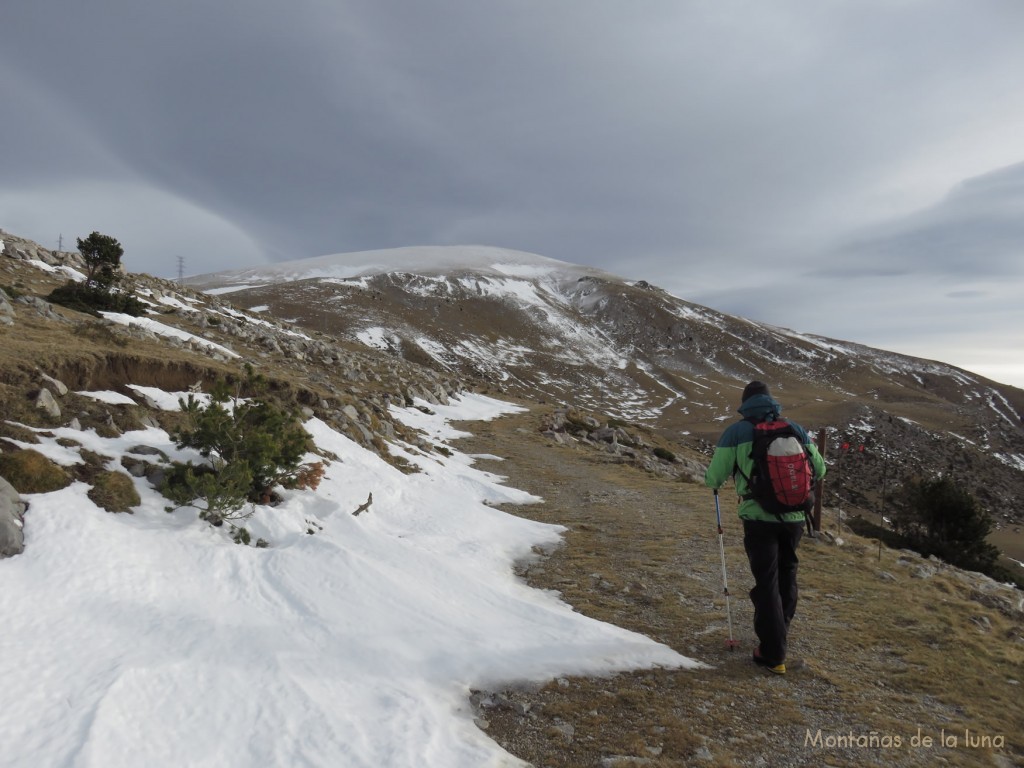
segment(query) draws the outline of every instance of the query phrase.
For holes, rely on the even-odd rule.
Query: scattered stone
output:
[[[991,632],[991,622],[987,616],[981,615],[970,617],[970,622],[978,626],[981,631],[987,632]]]

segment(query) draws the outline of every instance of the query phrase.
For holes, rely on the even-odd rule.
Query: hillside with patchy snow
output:
[[[484,421],[519,408],[472,390],[523,395],[544,408],[568,401],[600,412],[615,443],[614,414],[635,420],[628,428],[700,459],[701,438],[732,416],[739,385],[750,376],[766,377],[804,422],[871,448],[836,462],[834,491],[842,504],[873,505],[877,498],[855,496],[931,456],[984,477],[996,495],[1020,498],[1021,450],[1017,393],[942,365],[759,325],[681,301],[655,288],[536,257],[487,249],[449,254],[418,272],[388,271],[386,260],[360,256],[365,273],[317,275],[285,265],[259,287],[255,271],[227,292],[205,292],[141,275],[133,281],[145,315],[85,314],[52,305],[45,296],[64,279],[82,279],[72,260],[5,235],[0,274],[0,454],[36,453],[71,478],[61,490],[0,495],[0,506],[24,547],[0,561],[0,745],[0,764],[14,768],[50,766],[521,766],[477,725],[471,690],[569,675],[664,667],[697,676],[697,662],[645,636],[578,614],[551,589],[532,590],[513,570],[563,542],[564,527],[506,515],[494,506],[541,502],[476,465],[500,469],[495,456],[459,454],[452,420]],[[274,393],[297,408],[314,447],[308,458],[327,461],[326,477],[317,491],[280,490],[280,504],[256,507],[243,525],[254,546],[236,543],[231,526],[212,527],[193,506],[174,508],[156,489],[171,460],[203,460],[174,442],[179,396],[238,381],[244,362],[268,377]],[[104,511],[89,495],[97,473],[117,475],[139,494],[128,515]],[[704,584],[689,596],[678,592],[681,562],[676,552],[659,560],[669,578],[662,607],[717,611]],[[625,461],[586,435],[571,504],[592,507],[590,457]],[[614,597],[652,611],[648,585],[632,579]],[[971,638],[1021,609],[989,598],[989,608]],[[608,590],[590,567],[587,579],[556,581],[552,589]],[[614,502],[618,541],[632,542],[631,520]],[[646,475],[630,467],[628,498],[643,499]],[[676,515],[678,485],[661,477],[668,511]],[[717,623],[695,633],[689,623],[677,648],[689,649]],[[705,693],[684,696],[698,719]],[[875,586],[890,583],[866,569],[861,576]],[[727,674],[713,682],[731,697]],[[625,552],[628,569],[647,561]],[[654,538],[672,544],[659,522]],[[403,266],[423,250],[400,253]]]
[[[880,488],[931,465],[974,466],[972,490],[1005,525],[1022,523],[1016,500],[1024,490],[1024,393],[949,365],[728,316],[678,298],[654,286],[539,256],[490,247],[412,248],[333,255],[189,279],[193,286],[264,314],[289,320],[442,372],[527,396],[567,402],[626,421],[642,423],[699,449],[716,440],[723,420],[733,418],[740,388],[753,378],[769,381],[786,408],[813,430],[825,430],[835,445],[866,444],[870,452],[848,463],[844,493],[851,507],[873,512],[882,505]]]

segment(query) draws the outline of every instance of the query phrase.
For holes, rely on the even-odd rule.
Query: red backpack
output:
[[[813,487],[814,471],[808,451],[802,440],[800,433],[786,420],[754,423],[754,434],[751,456],[754,466],[751,476],[746,478],[748,485],[748,497],[754,500],[766,511],[781,517],[786,512],[800,511],[807,512],[812,508],[814,501]]]

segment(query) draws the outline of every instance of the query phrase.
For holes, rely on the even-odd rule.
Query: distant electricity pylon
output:
[[[179,284],[183,284],[184,274],[184,257],[178,254],[177,258],[178,276],[178,280]]]

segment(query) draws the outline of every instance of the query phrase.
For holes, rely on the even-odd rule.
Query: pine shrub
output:
[[[658,446],[653,449],[654,456],[669,463],[674,463],[676,460],[676,455],[671,451],[660,446]]]
[[[98,316],[100,311],[116,312],[138,317],[145,313],[145,305],[134,294],[113,291],[108,288],[70,281],[55,289],[48,295],[47,300],[76,311]]]
[[[896,532],[907,539],[914,549],[926,555],[934,555],[958,567],[991,574],[999,555],[999,550],[985,540],[992,529],[992,519],[968,491],[946,476],[933,479],[914,479],[905,484],[900,512],[893,517]]]
[[[176,464],[168,476],[163,492],[170,499],[181,505],[192,505],[197,498],[204,501],[203,517],[217,526],[227,520],[248,517],[253,509],[243,511],[247,504],[270,502],[273,497],[273,488],[278,484],[291,488],[316,488],[324,474],[322,463],[300,464],[311,443],[295,410],[286,408],[272,400],[266,393],[266,382],[247,366],[246,377],[234,395],[229,394],[228,386],[222,382],[214,387],[209,405],[203,405],[191,397],[182,403],[185,426],[174,434],[178,448],[196,448],[209,464],[198,466]],[[254,394],[244,401],[239,395],[242,389]]]

